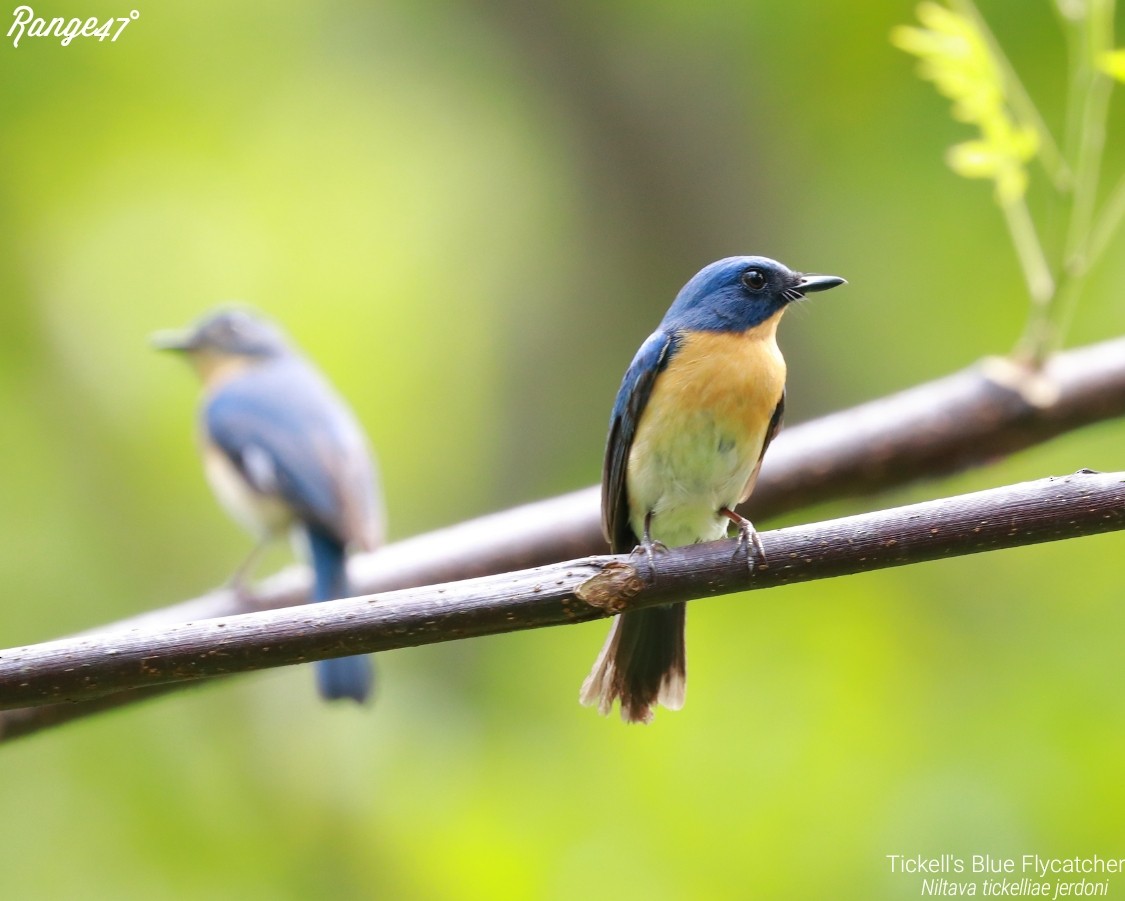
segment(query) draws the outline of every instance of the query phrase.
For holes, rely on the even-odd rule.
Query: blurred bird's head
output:
[[[665,317],[663,327],[703,331],[742,332],[775,318],[789,303],[802,299],[807,293],[825,290],[846,283],[844,279],[836,276],[805,274],[793,271],[782,264],[766,257],[741,256],[722,259],[703,268],[680,291]]]
[[[292,353],[283,332],[274,324],[263,317],[242,308],[227,308],[210,313],[186,329],[161,331],[152,336],[152,344],[159,349],[179,352],[186,355],[205,383],[227,378],[246,367]]]

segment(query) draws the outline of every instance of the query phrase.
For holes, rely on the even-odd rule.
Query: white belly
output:
[[[217,499],[230,516],[259,541],[279,535],[293,522],[292,510],[277,496],[256,491],[250,486],[227,456],[219,450],[210,446],[205,448],[203,456],[206,477]]]
[[[738,439],[705,411],[698,411],[673,431],[652,442],[636,441],[630,457],[628,484],[631,521],[638,536],[643,534],[645,514],[652,512],[651,537],[671,547],[718,539],[726,536],[729,520],[718,512],[724,507],[733,510],[740,500],[761,452],[766,430]]]

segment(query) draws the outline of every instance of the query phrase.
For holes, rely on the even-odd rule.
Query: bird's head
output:
[[[282,331],[273,323],[261,316],[242,308],[225,308],[208,314],[186,329],[161,331],[152,336],[152,344],[159,349],[179,352],[185,354],[206,383],[231,375],[250,365],[283,356],[292,352]]]
[[[807,293],[825,290],[846,283],[842,277],[794,272],[781,263],[765,257],[741,256],[722,259],[703,268],[680,291],[665,317],[663,325],[667,328],[681,328],[690,330],[743,332],[772,318],[792,302],[802,299]]]

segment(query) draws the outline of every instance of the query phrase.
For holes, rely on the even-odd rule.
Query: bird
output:
[[[352,411],[323,375],[293,345],[278,325],[250,309],[225,307],[208,314],[186,329],[158,332],[151,337],[155,347],[185,355],[203,384],[198,433],[205,473],[212,490],[229,515],[256,539],[256,546],[231,579],[231,586],[240,591],[259,555],[270,541],[290,531],[311,560],[313,574],[312,601],[326,601],[348,596],[347,555],[349,548],[373,550],[383,542],[384,519],[374,459],[363,431]],[[319,692],[326,700],[349,699],[362,703],[370,698],[375,672],[369,656],[355,655],[316,662]]]
[[[735,510],[753,491],[764,453],[781,426],[785,403],[786,365],[776,342],[777,325],[788,305],[811,294],[847,283],[842,277],[799,273],[768,257],[736,255],[708,264],[684,285],[655,331],[643,343],[625,374],[612,409],[603,467],[601,502],[603,531],[613,553],[645,552],[654,564],[654,551],[724,538],[733,522],[750,562],[753,566],[752,548],[764,558],[764,551],[753,525]],[[657,704],[671,710],[683,707],[686,686],[685,603],[672,603],[615,616],[608,638],[580,692],[580,702],[608,715],[617,699],[625,723],[651,723]]]

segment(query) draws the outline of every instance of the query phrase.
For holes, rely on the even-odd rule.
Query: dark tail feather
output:
[[[360,703],[365,702],[369,697],[374,680],[374,668],[370,657],[365,654],[319,661],[316,664],[317,682],[321,696],[327,700],[350,698]]]
[[[627,722],[649,723],[654,717],[653,708],[657,703],[671,710],[683,707],[686,684],[685,629],[685,604],[678,603],[624,614],[615,618],[608,638],[590,674],[583,684],[580,695],[581,703],[588,706],[597,703],[600,714],[609,714],[615,699],[620,699],[621,717]]]
[[[320,661],[316,663],[318,685],[321,696],[327,700],[350,698],[362,703],[369,697],[374,681],[374,666],[366,654]],[[338,540],[311,526],[307,530],[315,579],[313,600],[322,602],[348,596],[345,547]]]

